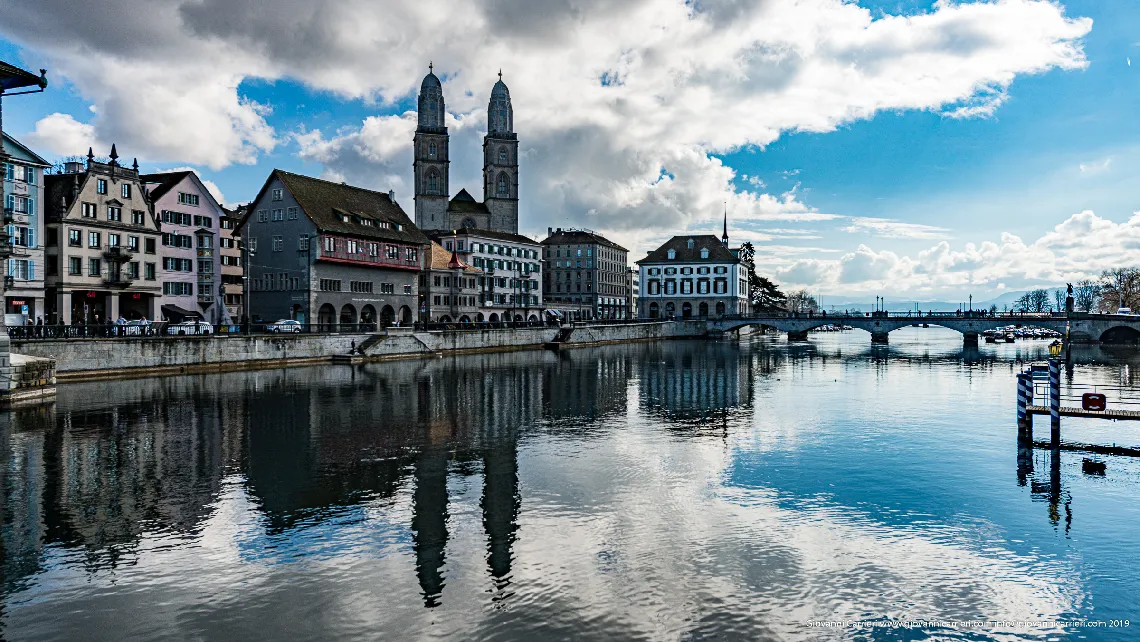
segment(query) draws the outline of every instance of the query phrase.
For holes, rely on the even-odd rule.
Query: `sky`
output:
[[[718,233],[727,210],[732,243],[753,242],[759,271],[789,290],[805,288],[835,300],[871,300],[875,295],[923,300],[985,300],[1007,292],[1094,277],[1107,268],[1140,264],[1140,128],[1134,123],[1140,104],[1140,2],[1039,0],[846,2],[838,0],[325,0],[149,0],[144,11],[128,0],[0,2],[0,60],[48,71],[48,91],[4,100],[5,130],[49,159],[116,148],[148,171],[193,167],[229,205],[251,200],[274,167],[395,193],[407,213],[415,212],[411,183],[415,96],[430,61],[443,81],[451,143],[451,190],[481,195],[481,146],[489,94],[500,68],[511,93],[520,145],[520,232],[542,238],[548,226],[594,229],[628,248],[633,261],[675,233]]]

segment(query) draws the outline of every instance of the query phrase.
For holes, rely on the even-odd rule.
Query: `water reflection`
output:
[[[1050,544],[1035,528],[1040,522],[1075,533],[1074,503],[1090,521],[1101,508],[1048,452],[1016,445],[1016,485],[1009,478],[1013,434],[1012,375],[1018,363],[1044,357],[1045,345],[963,348],[956,338],[942,344],[908,343],[905,336],[887,347],[837,338],[790,345],[774,340],[642,344],[553,353],[536,352],[63,386],[57,405],[0,417],[2,587],[0,625],[20,637],[51,637],[75,631],[80,617],[36,615],[66,592],[76,614],[98,609],[91,585],[118,595],[106,578],[212,572],[216,558],[190,563],[176,555],[218,537],[218,524],[240,505],[253,516],[232,539],[241,553],[227,577],[271,585],[273,596],[229,597],[237,609],[310,600],[334,611],[346,577],[361,575],[381,590],[366,628],[338,631],[344,637],[394,634],[437,621],[456,637],[692,637],[812,637],[785,620],[854,612],[906,614],[923,604],[935,615],[1056,615],[1087,607]],[[1098,349],[1076,350],[1067,376],[1130,385],[1140,357]],[[320,578],[302,589],[251,567]],[[192,597],[178,621],[209,629]]]

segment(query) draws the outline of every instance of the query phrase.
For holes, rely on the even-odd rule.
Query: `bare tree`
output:
[[[806,290],[802,289],[800,290],[791,292],[787,297],[787,310],[794,312],[814,312],[818,310],[818,301]]]
[[[1047,290],[1043,289],[1036,289],[1023,296],[1024,301],[1022,309],[1029,312],[1043,312],[1047,310],[1049,306],[1049,294]]]
[[[1086,312],[1091,312],[1097,304],[1100,294],[1100,285],[1092,280],[1085,279],[1076,283],[1074,287],[1074,307],[1077,311]]]
[[[1054,306],[1054,311],[1059,312],[1065,311],[1065,307],[1067,296],[1067,292],[1064,288],[1059,288],[1052,291]]]
[[[1134,267],[1130,268],[1119,268],[1102,271],[1099,283],[1099,293],[1097,307],[1100,312],[1107,313],[1115,312],[1119,307],[1127,307],[1135,309],[1140,305],[1140,269]]]

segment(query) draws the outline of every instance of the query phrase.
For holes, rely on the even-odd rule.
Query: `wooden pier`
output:
[[[1140,412],[1127,410],[1109,409],[1102,411],[1095,411],[1074,407],[1059,407],[1059,415],[1065,417],[1076,417],[1102,419],[1123,420],[1140,420]],[[1031,405],[1026,408],[1027,415],[1043,415],[1047,416],[1051,414],[1049,406],[1035,406]]]

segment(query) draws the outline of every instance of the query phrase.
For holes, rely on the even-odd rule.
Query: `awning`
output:
[[[161,305],[161,310],[166,318],[173,321],[181,321],[187,318],[203,319],[201,312],[188,310],[172,304]]]

